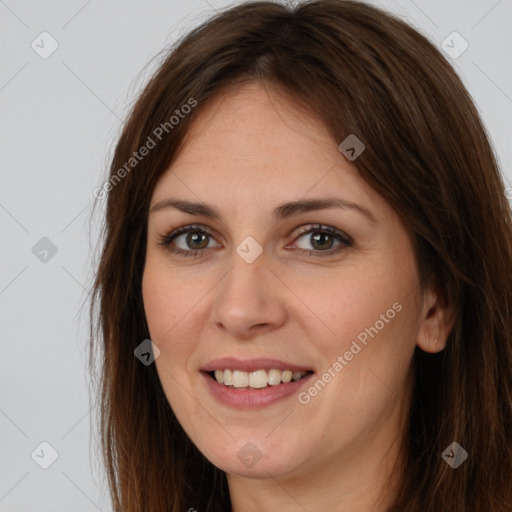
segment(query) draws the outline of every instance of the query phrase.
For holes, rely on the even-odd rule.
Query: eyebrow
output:
[[[376,223],[378,222],[374,214],[359,204],[334,197],[302,199],[281,204],[273,211],[273,217],[275,221],[280,221],[298,214],[317,210],[338,208],[343,209],[349,209],[357,211],[370,221]],[[150,208],[150,213],[156,212],[169,208],[173,208],[187,214],[207,217],[221,221],[222,217],[219,211],[213,206],[203,203],[174,198],[167,198],[156,203]]]

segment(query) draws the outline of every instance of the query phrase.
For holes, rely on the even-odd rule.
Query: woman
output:
[[[340,0],[316,0],[292,8],[269,2],[247,3],[222,12],[184,38],[169,53],[138,99],[117,145],[108,180],[95,195],[107,199],[106,230],[90,311],[101,341],[91,340],[91,348],[101,348],[101,434],[114,511],[229,511],[294,510],[478,512],[512,510],[512,217],[495,157],[474,104],[453,69],[427,39],[395,17],[363,3]]]

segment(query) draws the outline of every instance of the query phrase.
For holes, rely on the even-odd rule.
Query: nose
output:
[[[265,331],[279,328],[286,322],[287,312],[285,305],[285,286],[265,264],[262,255],[255,261],[251,263],[240,261],[234,264],[219,284],[218,296],[212,309],[212,320],[220,328],[231,334],[233,338],[246,340]]]

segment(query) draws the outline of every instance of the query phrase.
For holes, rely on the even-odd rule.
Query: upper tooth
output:
[[[291,381],[292,379],[292,371],[286,370],[287,371],[283,371],[281,377],[282,381],[286,383]]]
[[[251,372],[247,372],[239,370],[224,369],[226,370],[215,370],[214,374],[215,378],[219,383],[237,388],[245,387],[262,388],[268,385],[274,386],[282,382],[287,383],[293,380],[297,380],[303,377],[306,372],[302,372],[287,370],[283,371],[276,369],[270,369],[268,372],[263,369]]]
[[[259,370],[257,371],[251,372],[249,375],[249,386],[255,388],[262,388],[267,386],[267,374],[265,370]]]
[[[247,372],[235,370],[234,369],[232,379],[232,383],[234,387],[247,387],[249,384],[249,376]]]
[[[276,369],[271,369],[270,371],[269,369],[267,380],[268,378],[268,384],[271,385],[275,385],[280,384],[281,380],[281,371]]]
[[[223,383],[226,385],[231,385],[233,384],[232,379],[233,373],[231,370],[227,369],[223,371]]]

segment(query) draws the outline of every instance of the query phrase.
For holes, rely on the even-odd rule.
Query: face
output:
[[[410,363],[421,328],[422,301],[412,246],[406,229],[390,206],[361,179],[353,163],[346,159],[322,124],[276,92],[267,92],[259,85],[246,85],[209,103],[192,125],[179,156],[157,183],[151,200],[142,294],[151,339],[161,352],[154,362],[168,401],[188,436],[212,463],[230,474],[257,478],[307,475],[327,465],[350,467],[351,462],[384,454],[401,429],[411,384]]]

